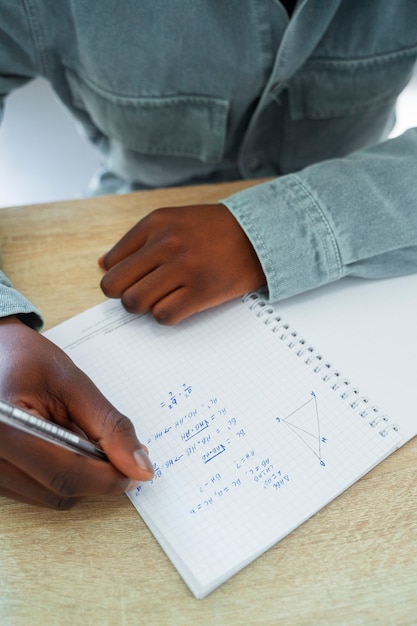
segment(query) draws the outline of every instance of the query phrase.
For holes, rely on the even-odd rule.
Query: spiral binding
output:
[[[304,363],[312,369],[314,373],[318,374],[324,382],[329,382],[331,389],[339,394],[342,399],[348,402],[351,408],[358,411],[359,416],[364,419],[368,419],[369,426],[373,428],[380,427],[379,434],[384,438],[392,431],[399,432],[399,425],[390,423],[390,417],[383,413],[377,405],[371,405],[368,397],[361,395],[360,391],[347,379],[342,378],[340,372],[329,363],[290,326],[276,311],[273,307],[260,297],[257,292],[252,292],[245,295],[242,299],[263,323],[286,344],[289,349],[294,350],[297,356],[303,359]]]

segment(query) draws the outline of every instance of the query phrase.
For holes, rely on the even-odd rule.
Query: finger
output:
[[[195,313],[200,312],[219,303],[215,300],[202,299],[193,294],[191,289],[187,287],[181,287],[160,300],[154,304],[151,309],[151,313],[157,322],[166,325],[174,325]]]
[[[150,247],[136,251],[126,258],[122,260],[106,272],[101,281],[100,286],[104,294],[110,298],[119,298],[123,292],[159,267],[162,262],[160,255],[154,254],[154,250]]]
[[[29,505],[48,508],[56,510],[68,510],[74,506],[78,501],[78,499],[65,499],[45,490],[44,497],[38,500],[9,490],[0,488],[0,495],[6,498],[14,500]]]
[[[154,470],[146,450],[137,437],[133,424],[127,417],[119,412],[101,393],[90,379],[79,369],[79,380],[77,386],[77,394],[70,392],[65,400],[71,420],[81,428],[91,440],[98,443],[106,453],[111,463],[123,474],[135,480],[146,481],[152,479]]]
[[[147,481],[152,480],[154,473],[154,467],[149,457],[148,450],[144,445],[140,443],[136,436],[135,430],[131,421],[112,407],[108,412],[104,428],[100,428],[100,433],[97,438],[98,442],[107,455],[110,461],[124,474],[137,481]]]
[[[1,455],[4,460],[41,485],[47,490],[55,494],[62,499],[75,499],[86,496],[108,494],[119,494],[129,489],[131,479],[119,472],[112,464],[86,458],[76,453],[64,449],[49,442],[43,441],[26,433],[16,431],[11,433],[7,432],[16,429],[4,429]],[[32,497],[28,480],[21,479],[19,488],[14,487],[13,490],[27,497]]]
[[[156,302],[151,308],[151,313],[158,323],[166,325],[174,325],[189,317],[194,314],[219,305],[233,298],[241,295],[240,292],[223,294],[214,290],[199,290],[187,285],[179,288]]]
[[[12,499],[28,504],[61,510],[66,510],[77,504],[78,498],[65,498],[51,491],[18,468],[4,460],[0,460],[0,495]]]
[[[179,282],[179,273],[175,267],[171,265],[165,265],[156,269],[128,288],[121,294],[121,300],[124,307],[128,312],[135,313],[148,313],[156,303],[178,289],[184,286]]]
[[[100,257],[99,262],[104,269],[108,270],[117,264],[140,248],[144,246],[148,235],[146,218],[144,218],[132,227],[112,248]]]

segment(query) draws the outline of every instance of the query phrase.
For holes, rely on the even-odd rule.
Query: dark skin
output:
[[[163,208],[153,212],[135,225],[99,262],[106,272],[100,284],[106,296],[121,299],[125,308],[132,313],[144,313],[150,311],[157,321],[164,324],[175,324],[195,313],[215,306],[264,285],[266,281],[261,265],[249,240],[233,216],[224,205],[218,204]]]
[[[71,508],[81,497],[109,494],[120,494],[153,477],[153,467],[145,448],[138,440],[130,420],[109,403],[88,377],[80,371],[63,351],[15,317],[0,318],[0,397],[29,411],[87,436],[103,448],[111,463],[88,459],[0,424],[0,495],[32,504],[59,509]],[[135,225],[99,262],[105,271],[101,285],[107,297],[120,298],[127,311],[144,313],[150,311],[159,323],[175,324],[193,314],[244,294],[265,284],[265,277],[252,245],[235,219],[222,204],[165,208],[155,211]]]
[[[91,382],[58,347],[14,317],[7,317],[0,321],[0,397],[12,403],[23,407],[36,415],[49,419],[78,433],[85,432],[105,450],[112,463],[107,463],[88,459],[0,424],[0,494],[28,503],[59,509],[68,509],[84,496],[106,494],[119,494],[135,486],[139,481],[152,479],[153,469],[145,450],[136,437],[132,424],[111,405]]]

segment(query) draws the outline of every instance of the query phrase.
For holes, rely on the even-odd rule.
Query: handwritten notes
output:
[[[159,428],[146,439],[145,443],[152,451],[154,442],[164,442],[163,450],[165,454],[155,466],[155,476],[149,485],[141,485],[131,495],[131,499],[139,497],[141,492],[164,478],[169,471],[175,471],[176,466],[193,457],[195,465],[210,465],[197,488],[198,497],[190,504],[189,513],[193,515],[225,498],[235,489],[242,487],[248,482],[252,482],[261,489],[281,489],[290,480],[289,475],[276,467],[268,456],[258,454],[250,441],[244,441],[247,434],[239,420],[217,396],[213,395],[198,405],[190,404],[181,408],[179,400],[173,392],[168,392],[169,401],[159,404],[163,408],[167,407],[172,411],[171,420],[165,421],[163,429]],[[227,469],[213,473],[210,469],[222,454],[228,457]],[[178,396],[185,399],[191,397],[192,386],[183,384]],[[178,409],[178,415],[174,409]]]
[[[396,447],[396,435],[381,437],[371,408],[361,413],[329,383],[329,371],[322,376],[268,324],[265,315],[260,320],[247,304],[237,301],[197,316],[174,327],[160,327],[150,316],[129,316],[117,302],[108,301],[52,329],[46,334],[67,352],[118,408],[133,420],[139,437],[148,446],[155,471],[154,480],[142,484],[128,496],[195,595],[201,598],[258,556],[321,508]],[[286,336],[295,336],[286,325]]]

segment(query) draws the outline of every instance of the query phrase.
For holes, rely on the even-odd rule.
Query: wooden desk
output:
[[[125,496],[85,500],[70,512],[55,512],[31,507],[0,498],[0,622],[3,626],[52,625],[156,625],[280,625],[415,624],[417,619],[417,440],[412,441],[384,462],[325,509],[204,600],[195,600]],[[0,236],[6,274],[45,314],[47,328],[105,299],[99,288],[101,272],[95,260],[146,212],[159,206],[217,201],[244,185],[227,185],[168,190],[4,210],[0,210]]]

